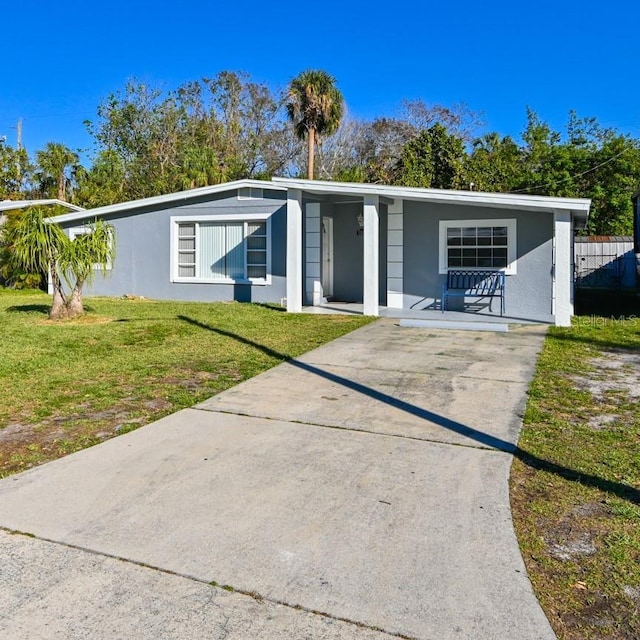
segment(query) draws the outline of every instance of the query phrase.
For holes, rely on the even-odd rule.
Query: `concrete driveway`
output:
[[[0,636],[10,638],[290,638],[551,639],[555,637],[531,590],[512,527],[508,493],[508,476],[528,385],[544,335],[544,327],[521,327],[504,334],[400,328],[394,320],[380,320],[198,405],[100,445],[0,482]]]

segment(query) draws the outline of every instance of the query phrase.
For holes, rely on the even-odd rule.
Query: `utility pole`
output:
[[[17,149],[18,153],[16,157],[16,162],[17,176],[19,188],[21,188],[22,184],[22,170],[19,151],[22,149],[22,131],[23,119],[20,117],[17,122],[16,131],[17,129]]]
[[[23,119],[19,118],[17,122],[17,150],[20,150],[22,147],[22,133]]]

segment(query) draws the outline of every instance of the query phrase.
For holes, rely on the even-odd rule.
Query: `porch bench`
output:
[[[447,310],[447,302],[449,297],[478,298],[489,298],[489,311],[494,297],[500,299],[500,315],[504,316],[505,306],[505,274],[501,271],[479,270],[448,270],[446,282],[442,286],[442,300],[441,309],[443,313]]]

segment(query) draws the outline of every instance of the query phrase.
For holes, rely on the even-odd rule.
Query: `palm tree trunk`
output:
[[[49,313],[49,318],[52,320],[59,320],[66,319],[68,316],[66,301],[61,281],[54,264],[53,264],[50,269],[53,292],[53,297],[52,306]]]
[[[308,177],[309,181],[314,179],[314,166],[315,144],[315,129],[311,126],[308,131]]]
[[[58,192],[57,196],[59,200],[66,201],[66,187],[65,189],[66,178],[63,171],[58,178]]]
[[[67,302],[67,309],[68,317],[74,318],[84,314],[82,295],[82,291],[84,280],[78,279],[71,293]]]

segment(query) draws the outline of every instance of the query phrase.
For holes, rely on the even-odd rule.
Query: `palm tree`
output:
[[[56,267],[58,255],[62,246],[67,239],[61,228],[57,225],[46,223],[44,211],[38,207],[31,207],[21,215],[16,225],[10,248],[15,262],[28,272],[32,272],[51,275],[53,291],[53,303],[48,316],[52,319],[59,319],[66,316],[65,296],[61,279]]]
[[[50,274],[53,288],[53,302],[49,315],[50,319],[57,320],[75,317],[83,313],[82,294],[83,285],[93,279],[97,266],[104,272],[114,257],[113,234],[112,226],[100,220],[86,227],[86,232],[71,240],[57,223],[47,222],[47,214],[40,207],[30,207],[20,218],[14,231],[13,242],[10,248],[16,262],[28,271]],[[68,296],[65,292],[62,279],[66,281],[71,291]]]
[[[38,168],[36,174],[40,182],[41,190],[47,194],[63,201],[67,200],[67,191],[73,175],[80,168],[78,155],[63,144],[48,142],[44,150],[36,151],[36,161]]]
[[[308,177],[311,181],[314,176],[314,158],[316,138],[323,134],[329,135],[337,130],[342,119],[344,102],[342,94],[335,85],[335,79],[329,74],[322,70],[305,70],[290,82],[288,93],[288,100],[286,105],[287,113],[294,126],[295,135],[301,140],[308,139]]]
[[[103,220],[98,219],[84,228],[85,232],[78,235],[74,238],[65,242],[59,255],[58,267],[71,290],[66,300],[66,307],[67,317],[74,318],[84,313],[82,294],[84,285],[93,281],[97,270],[105,277],[107,270],[115,257],[114,234],[113,226]]]

